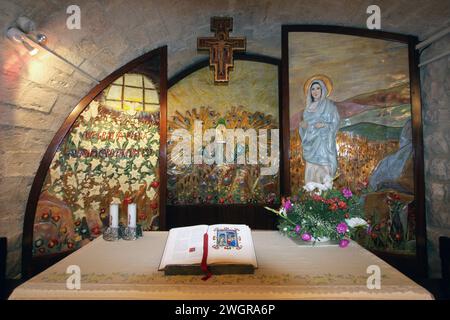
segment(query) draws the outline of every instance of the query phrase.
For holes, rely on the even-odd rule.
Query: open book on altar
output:
[[[212,274],[245,274],[254,273],[254,269],[258,267],[250,228],[246,225],[239,224],[217,224],[212,226],[204,225],[199,225],[187,227],[173,228],[169,232],[162,258],[160,263],[159,270],[164,270],[166,275],[199,274],[204,273],[206,265],[208,269]]]

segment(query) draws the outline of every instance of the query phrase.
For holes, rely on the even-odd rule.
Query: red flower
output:
[[[56,244],[57,243],[53,240],[52,240],[50,241],[49,241],[47,245],[49,249],[50,248],[53,248]]]
[[[337,207],[336,203],[332,203],[329,207],[330,210],[335,211],[338,209],[338,205]]]
[[[139,218],[140,220],[144,220],[148,217],[143,213],[140,213],[142,214],[139,214]]]
[[[343,210],[347,208],[347,204],[345,202],[341,201],[338,202],[338,206],[340,209],[344,209]]]
[[[92,228],[92,232],[95,236],[96,235],[100,234],[100,228],[98,226],[94,226],[96,227]]]
[[[156,202],[152,202],[150,206],[152,207],[150,208],[154,210],[158,208],[158,203]]]
[[[158,181],[154,181],[151,183],[151,187],[156,189],[157,187],[158,189],[159,183]]]
[[[323,201],[323,198],[319,195],[314,194],[312,197],[314,201]]]
[[[349,214],[347,213],[343,216],[347,219],[349,218]]]

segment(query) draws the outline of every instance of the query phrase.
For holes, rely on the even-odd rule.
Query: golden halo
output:
[[[327,89],[327,97],[330,95],[333,89],[333,85],[331,79],[327,76],[322,74],[318,74],[311,77],[305,82],[304,87],[304,93],[306,98],[307,96],[309,87],[314,80],[322,80],[325,85]]]

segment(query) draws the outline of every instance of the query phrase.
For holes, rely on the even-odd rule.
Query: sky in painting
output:
[[[407,44],[390,41],[354,36],[312,32],[290,32],[289,37],[289,81],[291,130],[298,127],[299,116],[305,107],[305,99],[303,88],[305,81],[315,74],[324,74],[331,78],[333,85],[333,91],[329,98],[334,101],[343,101],[358,95],[392,87],[409,81],[408,68],[408,49]]]
[[[213,72],[209,67],[205,67],[189,75],[177,83],[168,90],[168,117],[172,116],[177,111],[183,113],[194,108],[198,108],[202,106],[209,106],[223,114],[228,108],[239,106],[244,106],[247,110],[255,112],[259,111],[266,114],[270,114],[278,120],[278,66],[270,64],[239,60],[234,61],[235,66],[230,75],[230,80],[228,84],[222,85],[214,85]]]

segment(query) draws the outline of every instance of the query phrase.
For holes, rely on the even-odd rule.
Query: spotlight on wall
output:
[[[14,27],[12,27],[8,29],[6,34],[9,39],[22,44],[27,50],[30,55],[32,56],[37,54],[38,53],[38,49],[34,47],[29,43],[28,42],[26,36],[18,29]]]
[[[23,16],[20,16],[16,21],[16,23],[19,29],[23,31],[25,33],[30,33],[36,30],[36,26],[34,22],[27,17]]]
[[[7,38],[22,44],[32,56],[38,54],[38,48],[51,54],[65,63],[69,65],[74,69],[97,84],[101,82],[71,62],[51,49],[47,45],[48,39],[46,35],[42,33],[36,33],[36,27],[34,22],[27,17],[21,16],[16,20],[15,25],[9,28],[6,33]]]

